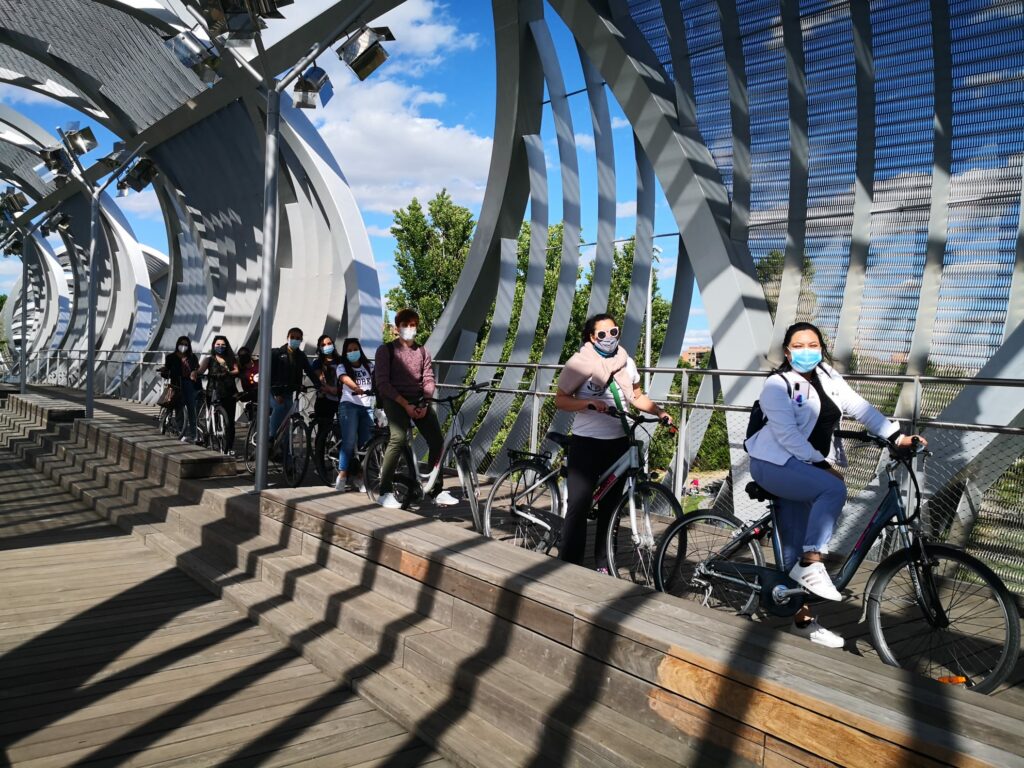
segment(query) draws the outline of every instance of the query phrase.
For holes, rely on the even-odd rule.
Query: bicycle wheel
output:
[[[480,518],[477,477],[470,447],[467,442],[456,445],[454,450],[456,465],[459,476],[460,483],[470,508],[474,531],[483,532],[483,526]]]
[[[251,474],[255,474],[256,462],[256,448],[257,432],[258,426],[256,420],[251,419],[247,431],[243,453],[243,461],[247,472]]]
[[[624,496],[616,510],[609,525],[606,538],[606,548],[609,572],[618,578],[632,581],[638,584],[654,587],[654,556],[658,538],[674,520],[682,515],[681,507],[666,487],[657,483],[642,481],[636,484],[633,495],[635,501],[639,540],[635,542],[631,527],[628,496]]]
[[[388,435],[382,435],[374,438],[367,444],[365,455],[363,459],[363,476],[368,498],[375,503],[380,496],[380,473],[388,443]],[[404,450],[396,466],[393,482],[393,492],[403,508],[408,508],[414,494],[414,481]]]
[[[159,422],[159,426],[160,434],[168,434],[172,436],[180,436],[182,433],[182,427],[181,420],[175,410],[170,408],[163,408]]]
[[[487,499],[483,514],[483,535],[537,552],[548,553],[558,540],[562,526],[560,493],[557,483],[552,477],[538,483],[551,471],[542,464],[527,462],[521,462],[512,465],[497,479]]]
[[[765,566],[764,555],[756,539],[739,543],[737,536],[744,523],[730,515],[711,512],[696,512],[679,519],[663,534],[657,550],[654,567],[655,586],[660,591],[713,608],[753,616],[758,606],[758,578],[729,568],[730,563]]]
[[[1015,600],[995,573],[971,555],[948,545],[926,544],[925,549],[927,560],[921,563],[911,549],[900,550],[881,563],[873,574],[868,594],[868,620],[874,646],[884,662],[940,681],[961,683],[978,693],[990,693],[1006,678],[1016,663],[1020,641],[1019,616]]]
[[[314,468],[319,478],[325,485],[333,487],[337,477],[340,440],[336,420],[329,424],[321,420],[317,425],[315,439],[313,443]]]
[[[210,446],[212,450],[226,454],[230,448],[226,445],[225,434],[225,429],[228,417],[226,410],[223,406],[217,405],[211,408],[209,412],[210,432]]]
[[[301,416],[293,415],[289,420],[287,441],[281,461],[285,482],[291,487],[298,487],[304,481],[309,462],[309,435],[307,425]]]

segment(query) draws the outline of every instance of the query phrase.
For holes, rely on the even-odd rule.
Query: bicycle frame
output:
[[[631,441],[628,449],[614,464],[599,477],[592,499],[592,506],[598,504],[610,491],[621,477],[625,479],[624,495],[628,500],[632,540],[635,546],[655,547],[655,538],[649,519],[645,515],[643,530],[639,530],[635,500],[633,492],[637,475],[641,468],[639,447],[635,441]]]

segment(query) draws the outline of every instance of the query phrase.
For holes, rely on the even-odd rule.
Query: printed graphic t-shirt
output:
[[[593,410],[588,409],[576,412],[572,431],[573,435],[601,439],[617,439],[625,436],[621,420]],[[602,386],[605,382],[595,382],[591,377],[574,393],[577,398],[599,400],[605,402],[610,409],[616,407],[610,387]],[[631,358],[627,358],[626,371],[633,385],[641,381],[635,361]],[[620,398],[625,406],[627,402],[626,393],[621,393]]]
[[[342,385],[342,392],[341,401],[355,404],[364,407],[371,407],[373,404],[373,396],[369,394],[358,395],[348,386]],[[373,382],[372,375],[366,366],[353,367],[354,380],[358,388],[368,393],[373,387]],[[338,371],[339,377],[345,374],[344,368],[339,366]]]

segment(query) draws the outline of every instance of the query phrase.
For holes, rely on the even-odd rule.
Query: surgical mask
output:
[[[301,347],[302,341],[301,339],[297,339],[289,338],[288,343],[289,347],[293,350],[297,350]]]
[[[609,336],[603,339],[596,340],[592,342],[598,353],[604,357],[612,357],[616,352],[619,345],[619,341],[617,337]]]
[[[186,353],[189,349],[188,345],[187,345],[182,344],[177,346],[177,348],[178,352],[182,353]]]
[[[218,345],[213,347],[214,352],[219,355],[225,354],[226,347],[222,345]]]
[[[401,338],[406,341],[410,341],[414,340],[418,329],[414,326],[404,326],[399,329],[399,334]]]
[[[801,373],[807,373],[813,370],[822,360],[822,354],[819,349],[803,348],[805,349],[790,350],[791,359],[791,366],[797,371]]]
[[[359,362],[361,357],[361,353],[357,350],[346,353],[346,356],[349,361],[354,364]]]
[[[335,350],[335,346],[330,344],[322,346],[322,350],[323,354],[328,355],[332,355]]]

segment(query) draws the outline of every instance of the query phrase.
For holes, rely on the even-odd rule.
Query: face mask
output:
[[[187,352],[188,352],[189,348],[187,345],[182,344],[177,346],[177,348],[178,352],[183,353],[183,354]]]
[[[346,353],[346,356],[349,361],[354,364],[359,362],[361,357],[361,353],[357,350]]]
[[[322,347],[322,351],[324,355],[331,355],[334,353],[335,349],[334,345],[327,344]]]
[[[417,332],[417,328],[413,326],[404,326],[399,329],[399,334],[401,338],[406,341],[410,341],[414,340]]]
[[[298,350],[302,343],[302,339],[289,339],[288,342],[289,347],[293,350]]]
[[[226,347],[222,345],[217,345],[219,346],[214,346],[214,352],[219,355],[221,355],[225,353],[226,349]]]
[[[596,340],[592,342],[599,354],[605,357],[610,357],[615,354],[619,345],[619,341],[618,338],[609,336],[604,339]]]
[[[814,349],[799,349],[795,350],[790,350],[792,368],[801,373],[807,373],[813,370],[822,360],[822,354],[820,350]]]

